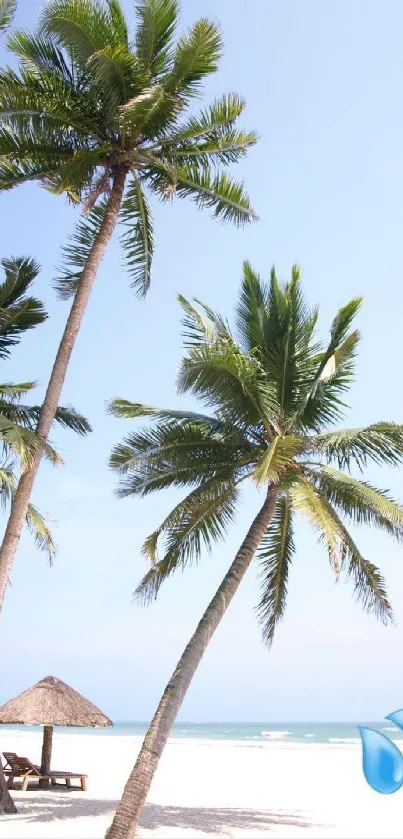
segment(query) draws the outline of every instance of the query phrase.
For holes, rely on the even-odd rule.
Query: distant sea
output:
[[[358,723],[267,723],[200,723],[177,723],[172,730],[171,737],[178,740],[231,741],[242,741],[254,743],[284,742],[290,744],[294,743],[351,744],[360,742]],[[71,733],[84,735],[142,737],[146,732],[147,724],[136,722],[116,722],[113,726],[105,729],[71,728],[58,727],[54,733]],[[376,729],[395,741],[403,741],[403,732],[396,727],[384,720],[380,722],[365,722],[359,723]],[[40,726],[4,726],[7,730],[41,731]]]

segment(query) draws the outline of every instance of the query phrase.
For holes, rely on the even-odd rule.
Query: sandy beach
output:
[[[142,817],[139,835],[145,837],[245,837],[342,837],[346,839],[376,838],[400,839],[402,835],[403,809],[403,793],[383,797],[371,791],[362,776],[360,747],[354,744],[304,745],[271,742],[251,745],[239,742],[172,739],[166,749]],[[0,836],[8,839],[102,839],[140,744],[141,738],[112,735],[93,735],[59,734],[55,730],[53,768],[88,772],[88,792],[40,791],[34,785],[25,793],[13,792],[19,814],[0,818]],[[35,761],[39,759],[41,739],[37,733],[1,731],[1,748],[28,755]]]

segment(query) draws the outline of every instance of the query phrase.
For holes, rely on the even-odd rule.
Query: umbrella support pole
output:
[[[53,733],[53,726],[46,725],[44,726],[41,764],[41,775],[49,775],[51,766],[52,743]],[[40,779],[39,783],[40,789],[45,789],[49,787],[49,779]]]

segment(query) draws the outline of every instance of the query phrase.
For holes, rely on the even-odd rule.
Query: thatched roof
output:
[[[73,689],[56,677],[48,676],[0,707],[0,724],[32,724],[49,725],[95,727],[100,726],[104,727],[112,725],[111,721],[94,705]]]

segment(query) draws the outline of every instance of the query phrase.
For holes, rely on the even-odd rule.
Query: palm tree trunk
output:
[[[45,725],[43,733],[43,741],[41,759],[41,775],[45,776],[49,775],[51,768],[52,745],[53,737],[53,726]],[[45,789],[49,787],[49,779],[43,777],[39,782],[39,786],[41,789]]]
[[[74,344],[83,319],[99,265],[117,222],[122,201],[127,170],[120,167],[115,173],[109,201],[102,224],[90,252],[79,283],[51,373],[36,432],[46,441],[55,416]],[[0,616],[2,610],[5,593],[12,565],[24,523],[32,490],[41,460],[41,452],[35,455],[32,465],[20,478],[0,550]]]
[[[264,504],[252,524],[231,566],[206,610],[196,630],[184,651],[166,687],[146,736],[134,767],[129,777],[112,823],[106,835],[108,839],[133,839],[148,792],[172,726],[191,682],[208,644],[234,596],[273,517],[276,500],[276,490],[272,487],[268,491]]]
[[[0,815],[5,814],[13,814],[17,813],[17,809],[9,792],[0,759]]]

